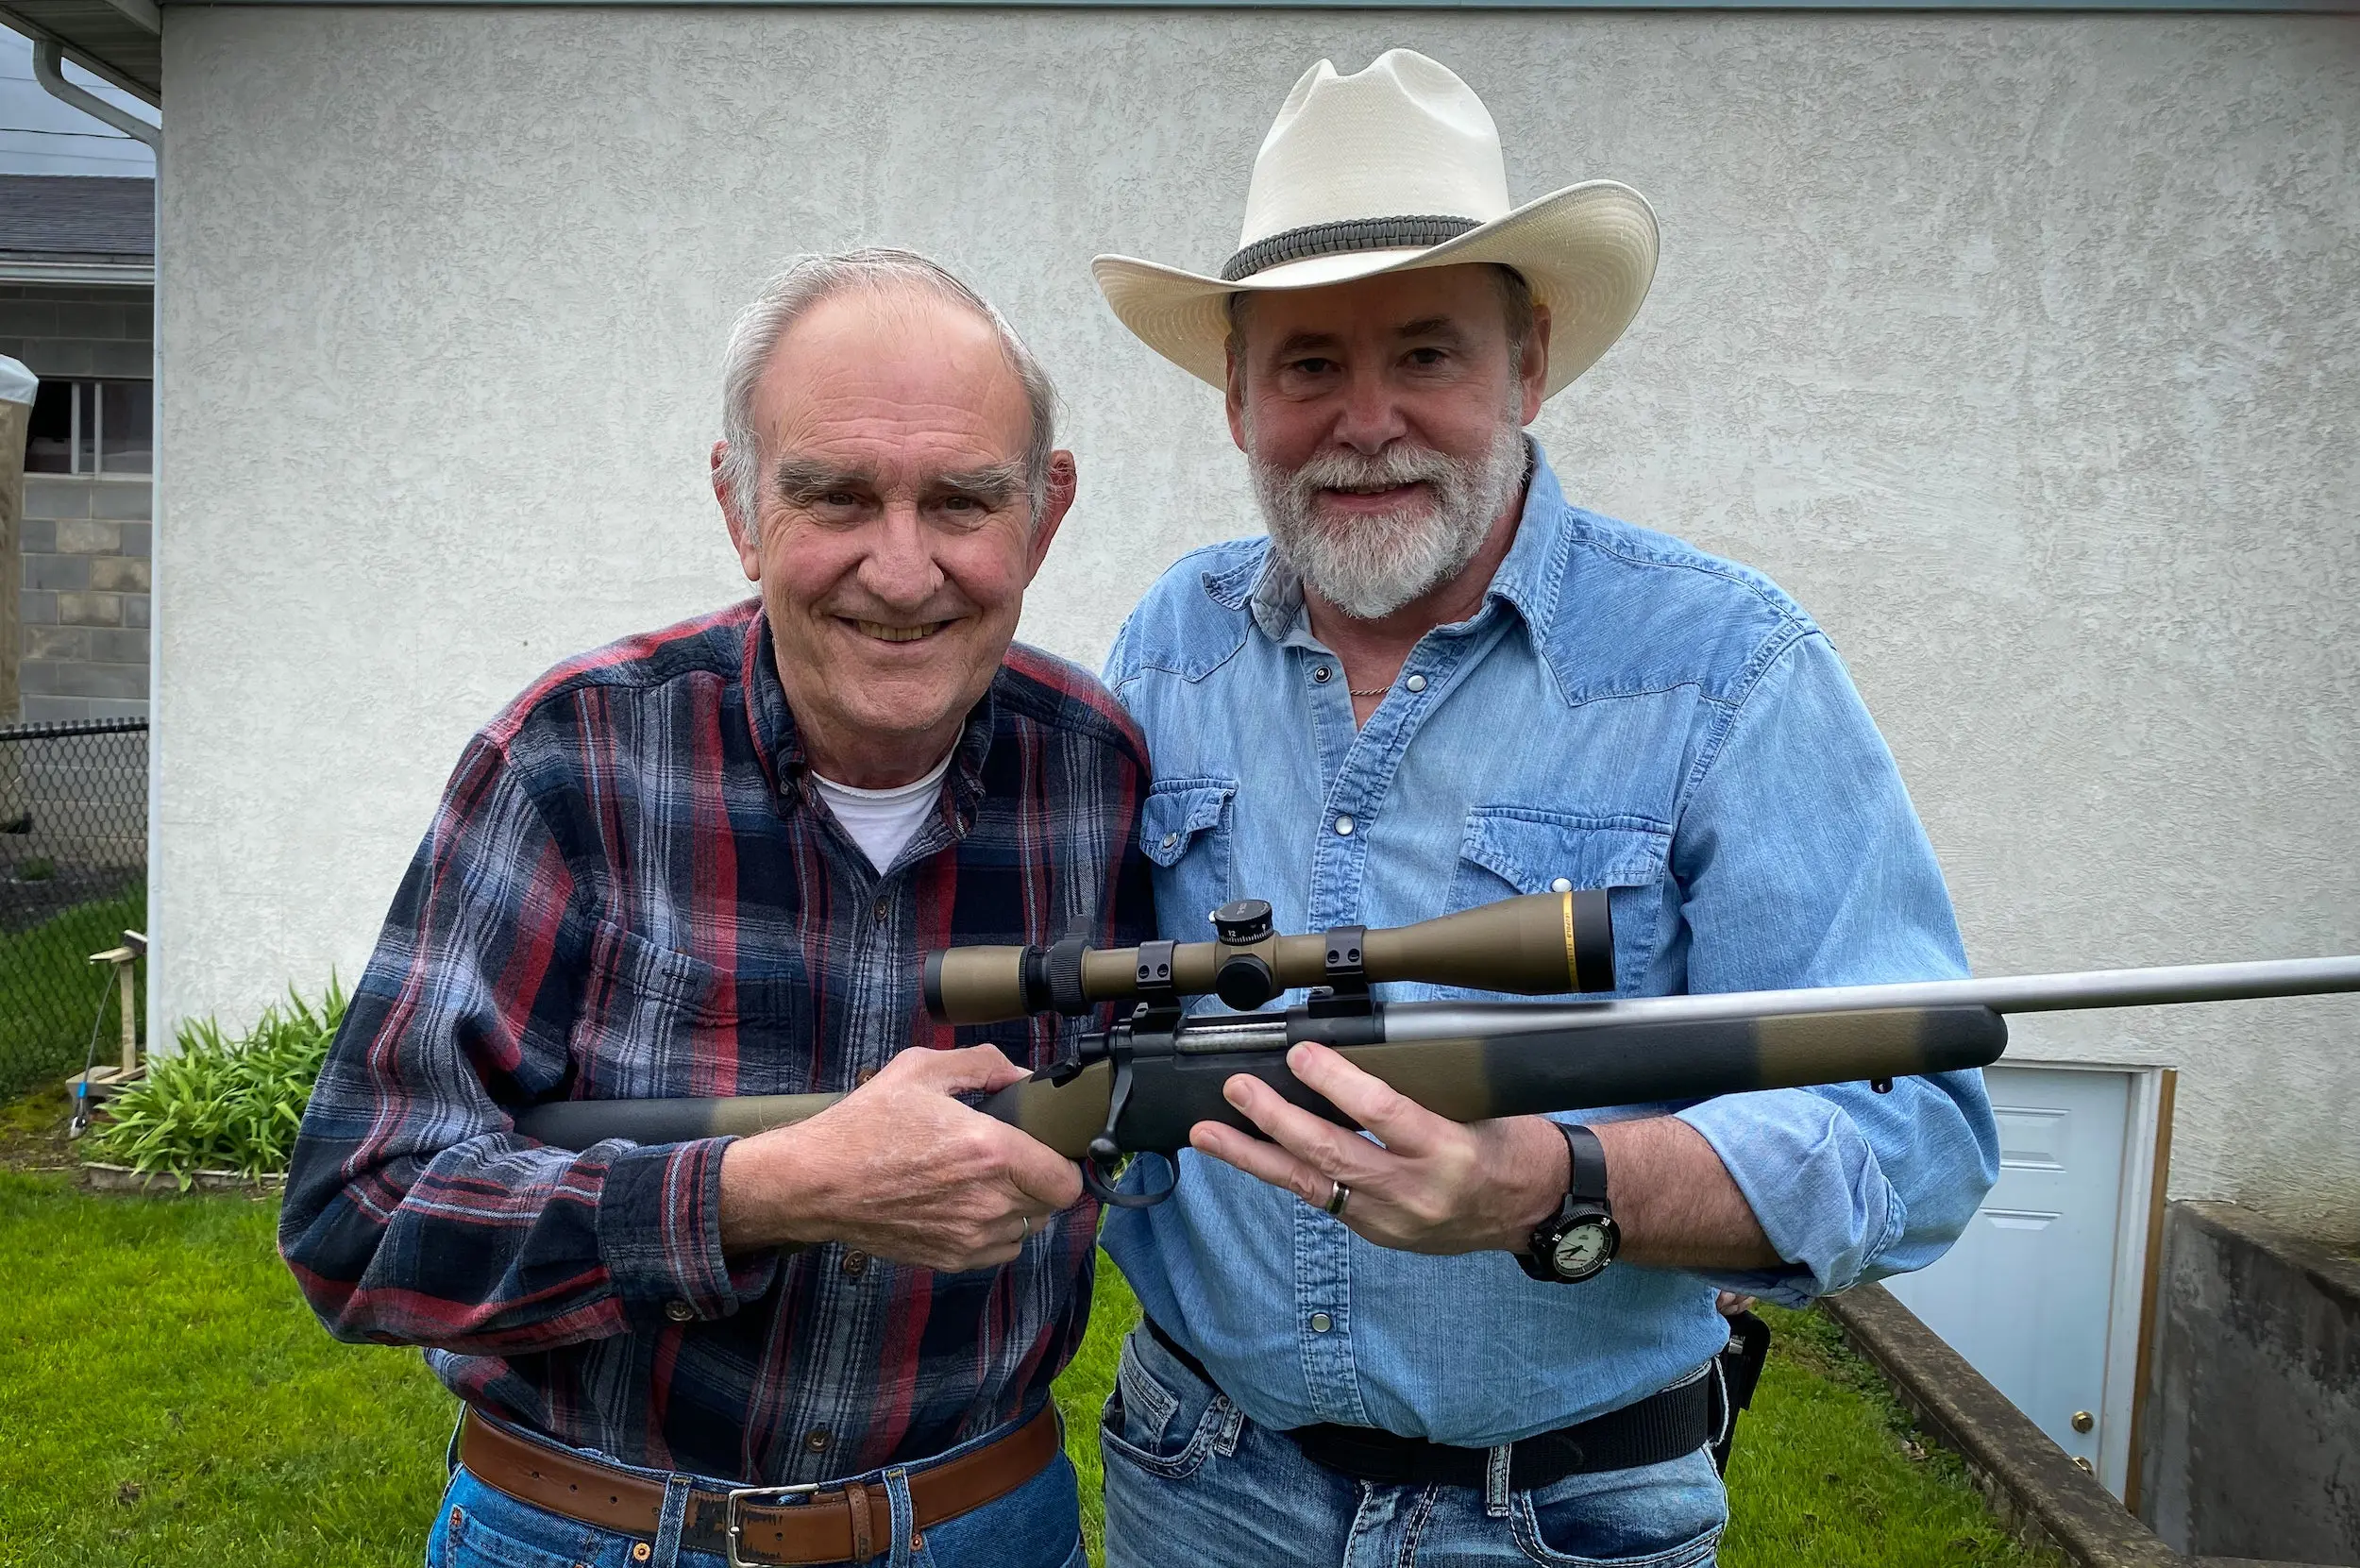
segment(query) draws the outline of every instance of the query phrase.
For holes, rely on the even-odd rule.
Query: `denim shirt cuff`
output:
[[[1725,1165],[1785,1267],[1765,1271],[1734,1271],[1706,1274],[1715,1285],[1791,1306],[1858,1284],[1905,1230],[1905,1210],[1868,1140],[1841,1107],[1805,1089],[1783,1089],[1720,1097],[1677,1113],[1705,1138]]]

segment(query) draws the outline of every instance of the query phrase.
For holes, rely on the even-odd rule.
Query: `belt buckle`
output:
[[[744,1487],[730,1489],[725,1492],[725,1557],[730,1568],[767,1568],[766,1564],[750,1560],[740,1556],[741,1527],[737,1514],[741,1500],[750,1496],[776,1499],[797,1496],[808,1496],[818,1493],[827,1483],[816,1482],[772,1487]]]

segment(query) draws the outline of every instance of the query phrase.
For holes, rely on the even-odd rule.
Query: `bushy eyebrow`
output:
[[[848,490],[873,494],[880,486],[875,471],[865,467],[846,467],[789,455],[772,466],[773,492],[784,501],[806,503],[833,491]],[[993,506],[1004,505],[1023,490],[1025,480],[1023,463],[1015,460],[973,469],[949,472],[932,477],[927,487],[930,494],[955,494],[972,497]]]
[[[1022,491],[1025,485],[1024,464],[1012,460],[982,468],[943,474],[936,481],[936,487],[942,491],[967,495],[997,506],[1005,504]]]
[[[792,502],[809,501],[830,491],[843,489],[863,490],[874,488],[875,476],[868,470],[842,468],[816,461],[790,456],[780,459],[771,471],[773,491],[781,499]]]

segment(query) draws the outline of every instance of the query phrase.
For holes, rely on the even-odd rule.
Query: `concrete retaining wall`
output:
[[[2170,1206],[2158,1301],[2153,1381],[2145,1425],[2142,1511],[2165,1541],[2192,1554],[2360,1565],[2360,1260],[2333,1254],[2282,1231],[2250,1211],[2227,1204],[2183,1203]]]

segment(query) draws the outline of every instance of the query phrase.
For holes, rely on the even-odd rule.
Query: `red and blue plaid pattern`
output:
[[[812,793],[758,602],[751,602],[561,665],[470,741],[399,891],[308,1109],[287,1186],[279,1247],[316,1312],[339,1339],[428,1345],[435,1371],[464,1399],[571,1444],[647,1466],[778,1484],[830,1478],[934,1454],[1037,1409],[1079,1340],[1087,1310],[1096,1206],[1087,1201],[1037,1231],[1011,1267],[952,1275],[898,1266],[828,1244],[783,1256],[723,1257],[716,1221],[721,1140],[562,1153],[514,1135],[512,1112],[548,1098],[676,1097],[846,1090],[905,1046],[994,1043],[1020,1064],[1049,1066],[1079,1025],[1040,1021],[954,1031],[926,1018],[919,995],[921,953],[955,942],[1049,942],[1085,920],[1103,942],[1152,938],[1153,904],[1135,825],[1149,769],[1138,730],[1087,673],[1016,647],[966,726],[936,816],[882,878]]]

